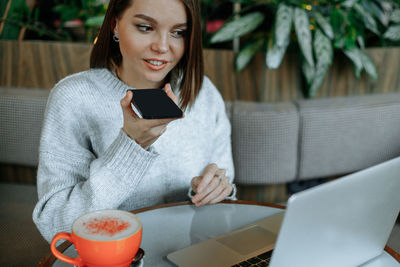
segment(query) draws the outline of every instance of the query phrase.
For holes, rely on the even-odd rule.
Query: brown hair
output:
[[[201,26],[200,9],[198,0],[181,0],[185,6],[188,17],[188,27],[186,37],[186,47],[185,52],[182,58],[175,68],[170,72],[167,78],[173,87],[179,86],[181,102],[180,105],[182,109],[190,108],[198,95],[203,83],[204,69],[201,33]],[[122,61],[122,57],[118,43],[114,41],[112,37],[116,19],[121,17],[126,9],[130,7],[134,0],[111,0],[108,7],[103,23],[101,27],[96,41],[91,52],[90,63],[90,68],[105,68],[112,70],[121,65]]]

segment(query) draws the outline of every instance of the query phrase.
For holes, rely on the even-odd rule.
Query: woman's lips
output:
[[[148,67],[152,70],[156,70],[155,71],[164,69],[167,65],[168,61],[164,60],[156,59],[144,59],[144,61]]]

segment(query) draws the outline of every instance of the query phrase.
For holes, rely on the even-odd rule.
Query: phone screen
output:
[[[173,100],[169,98],[165,91],[161,89],[131,89],[133,94],[132,103],[136,108],[144,119],[150,119],[173,118],[178,118],[182,117],[183,113],[181,109],[175,104]]]

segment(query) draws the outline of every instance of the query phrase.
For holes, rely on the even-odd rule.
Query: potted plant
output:
[[[363,50],[368,45],[380,45],[387,46],[400,44],[400,2],[395,0],[359,0],[313,1],[273,0],[269,1],[249,0],[234,0],[243,4],[239,19],[233,17],[226,22],[224,26],[211,37],[210,42],[215,43],[226,42],[241,37],[243,45],[236,57],[235,62],[236,70],[240,71],[244,69],[258,51],[266,51],[265,61],[268,68],[275,69],[279,67],[287,49],[300,50],[302,70],[307,86],[307,96],[313,97],[322,84],[334,57],[334,52],[343,54],[354,63],[355,76],[359,78],[363,69],[373,80],[378,78],[374,62]]]

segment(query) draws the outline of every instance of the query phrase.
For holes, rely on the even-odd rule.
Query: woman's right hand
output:
[[[144,119],[139,117],[132,108],[131,104],[132,96],[132,91],[127,91],[126,95],[120,102],[122,108],[124,121],[123,126],[123,130],[130,138],[134,140],[145,149],[156,141],[166,130],[167,126],[170,122],[180,118],[162,119]],[[176,103],[178,102],[177,98],[174,94],[169,84],[166,84],[164,89],[168,96]]]

